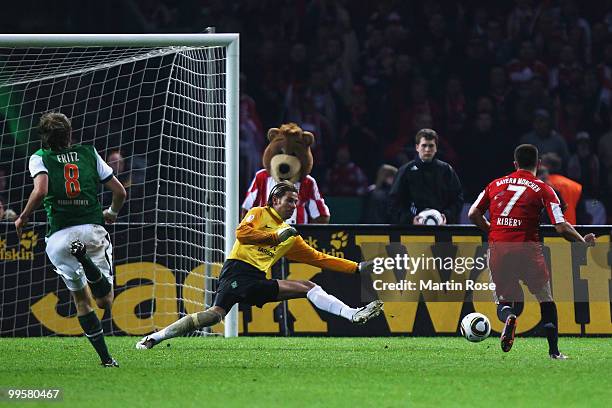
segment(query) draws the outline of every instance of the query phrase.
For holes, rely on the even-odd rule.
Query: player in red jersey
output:
[[[504,352],[509,352],[513,344],[517,318],[523,308],[522,299],[522,292],[519,281],[523,281],[538,300],[540,304],[543,325],[546,331],[550,357],[554,359],[567,359],[558,349],[558,322],[556,306],[552,298],[549,272],[544,259],[538,232],[541,211],[545,209],[557,232],[568,241],[585,243],[590,246],[594,245],[595,239],[594,234],[580,235],[564,218],[559,200],[552,188],[535,177],[539,163],[538,150],[534,145],[524,144],[516,148],[514,154],[514,164],[516,171],[489,183],[471,207],[468,215],[471,221],[489,235],[489,266],[492,281],[496,284],[495,294],[498,318],[505,324],[501,337],[501,347]],[[490,221],[483,216],[489,210]]]

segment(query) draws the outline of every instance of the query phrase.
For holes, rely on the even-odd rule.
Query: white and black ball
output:
[[[489,319],[483,314],[475,312],[467,315],[462,319],[460,326],[461,333],[469,342],[479,342],[487,338],[491,331],[491,325]]]

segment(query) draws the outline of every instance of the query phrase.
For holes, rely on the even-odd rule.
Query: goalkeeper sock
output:
[[[353,316],[359,309],[350,307],[334,296],[327,293],[318,285],[307,291],[307,297],[316,308],[323,310],[351,321]]]
[[[82,266],[92,292],[95,298],[101,298],[107,295],[111,290],[111,284],[104,276],[96,264],[95,265],[87,253],[81,255],[75,256]]]
[[[177,321],[158,332],[152,334],[148,336],[157,342],[189,333],[197,329],[214,325],[222,320],[222,315],[211,310],[206,310],[206,311],[195,313],[185,316]]]
[[[556,304],[553,302],[541,302],[540,306],[542,318],[542,324],[545,330],[548,342],[549,348],[549,354],[553,354],[555,355],[559,354],[558,343],[558,318]]]
[[[105,363],[110,361],[111,357],[109,353],[105,342],[104,335],[101,323],[94,311],[92,311],[87,314],[82,316],[78,316],[79,322],[84,331],[86,336],[98,354],[102,362]]]
[[[501,303],[497,305],[497,315],[500,321],[504,322],[505,323],[507,319],[511,314],[515,314],[513,307],[509,305],[511,304],[505,303]]]

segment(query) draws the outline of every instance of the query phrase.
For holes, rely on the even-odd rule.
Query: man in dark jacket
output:
[[[437,151],[438,139],[437,133],[431,129],[422,129],[417,132],[415,139],[418,158],[409,162],[401,167],[390,192],[397,213],[399,217],[399,223],[408,224],[420,224],[418,214],[425,209],[437,209],[445,219],[442,224],[457,222],[463,203],[463,194],[461,184],[457,175],[452,167],[447,163],[434,158]]]

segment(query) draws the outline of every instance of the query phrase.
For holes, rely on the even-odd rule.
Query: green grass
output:
[[[561,338],[561,350],[572,358],[567,361],[553,361],[548,358],[545,338],[519,338],[510,353],[501,353],[497,338],[490,338],[481,343],[472,344],[460,338],[257,338],[187,338],[173,339],[150,350],[139,351],[133,348],[137,338],[107,338],[112,353],[122,366],[118,369],[104,369],[98,366],[93,350],[84,338],[58,338],[0,339],[0,387],[64,388],[63,403],[43,403],[39,406],[154,407],[158,406],[177,407],[195,406],[202,407],[352,407],[468,406],[501,405],[505,400],[508,406],[608,406],[612,400],[612,350],[610,338]],[[25,406],[38,405],[29,401]]]

